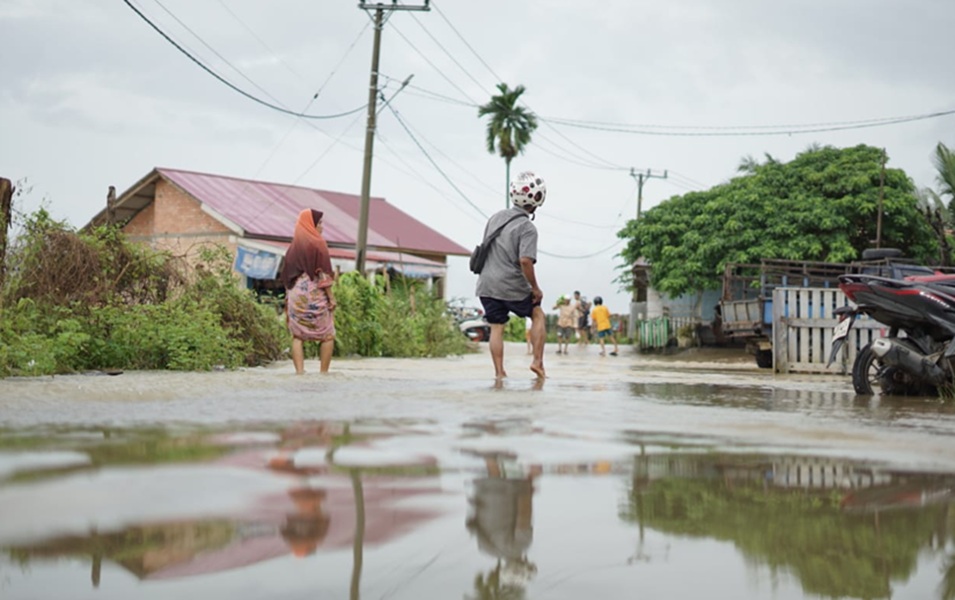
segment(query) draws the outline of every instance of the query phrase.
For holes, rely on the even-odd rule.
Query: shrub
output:
[[[53,220],[42,209],[24,220],[23,232],[8,254],[8,274],[0,291],[0,376],[52,374],[103,368],[199,370],[262,364],[284,356],[291,339],[282,317],[276,314],[276,303],[259,303],[253,292],[237,285],[228,251],[220,246],[202,249],[194,269],[187,269],[182,259],[128,241],[116,227],[100,227],[80,234]],[[468,343],[447,316],[445,303],[415,282],[397,279],[386,293],[382,279],[373,284],[357,273],[346,273],[336,281],[336,351],[338,355],[389,356],[435,356],[464,352]],[[311,356],[318,350],[316,344],[305,346]]]

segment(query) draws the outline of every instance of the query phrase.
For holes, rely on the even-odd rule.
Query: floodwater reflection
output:
[[[405,421],[303,422],[264,425],[254,430],[112,430],[108,436],[86,431],[0,432],[0,506],[0,595],[4,598],[167,598],[177,594],[209,598],[551,598],[696,597],[719,598],[955,598],[955,473],[933,473],[829,456],[721,449],[707,440],[629,432],[614,445],[553,433],[529,420],[469,421],[452,430]],[[61,468],[34,460],[44,451],[64,461]]]

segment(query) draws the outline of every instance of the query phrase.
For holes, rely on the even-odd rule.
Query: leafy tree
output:
[[[648,211],[638,220],[632,220],[617,235],[629,242],[621,254],[628,266],[642,258],[651,264],[653,287],[673,296],[719,287],[726,262],[757,262],[763,258],[844,262],[858,259],[865,248],[872,247],[876,235],[883,150],[861,145],[851,148],[811,147],[786,164],[768,156],[762,165],[747,157],[739,167],[744,174],[711,189],[673,197]],[[938,241],[919,207],[912,182],[901,169],[885,169],[883,188],[881,246],[901,248],[907,256],[927,262],[937,256]]]
[[[938,196],[940,197],[949,196],[949,209],[950,215],[955,221],[955,154],[940,141],[936,147],[933,163],[937,170],[936,181],[939,187]]]
[[[504,83],[500,83],[497,87],[501,94],[492,96],[488,103],[479,107],[478,117],[490,116],[487,126],[486,144],[488,152],[493,154],[496,148],[499,155],[504,158],[506,164],[505,199],[505,206],[509,205],[509,196],[506,190],[510,180],[510,164],[513,158],[523,152],[524,147],[530,142],[532,132],[538,127],[537,118],[533,113],[517,104],[520,97],[525,91],[524,86],[519,85],[512,90]]]

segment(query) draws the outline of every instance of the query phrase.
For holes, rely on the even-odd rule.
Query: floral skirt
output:
[[[303,273],[296,281],[292,289],[288,290],[286,296],[287,322],[290,333],[296,338],[304,340],[317,341],[329,341],[335,338],[334,314],[329,310],[328,301],[324,288],[332,282],[321,282],[313,280]]]

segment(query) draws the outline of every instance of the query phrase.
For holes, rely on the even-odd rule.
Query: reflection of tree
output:
[[[939,588],[941,600],[955,600],[955,551],[951,551],[946,556],[942,582]],[[938,542],[943,548],[948,541],[955,540],[955,508],[955,504],[949,504],[946,508],[944,519],[940,528],[939,540]]]
[[[153,572],[202,552],[225,547],[235,536],[236,524],[226,521],[212,521],[201,523],[191,522],[136,526],[118,532],[101,534],[94,529],[86,536],[71,536],[59,538],[35,546],[14,548],[10,550],[11,556],[17,556],[24,563],[33,558],[68,556],[88,556],[91,560],[91,580],[94,587],[99,585],[101,564],[104,559],[117,563],[141,579]]]
[[[650,482],[636,481],[621,515],[622,519],[672,534],[708,537],[732,542],[748,556],[765,563],[772,569],[789,569],[798,576],[805,592],[824,596],[873,598],[891,596],[891,580],[905,580],[914,573],[920,550],[937,530],[936,525],[945,506],[923,507],[919,510],[887,510],[871,513],[848,513],[840,509],[841,493],[834,490],[816,490],[773,487],[757,479],[734,480],[722,477],[698,478],[663,477]]]
[[[955,600],[955,553],[951,553],[946,558],[942,583],[940,587],[940,596],[942,600]]]
[[[106,429],[97,432],[102,438],[87,439],[83,438],[67,440],[60,445],[87,454],[90,463],[59,468],[45,468],[15,473],[9,481],[21,482],[32,481],[60,476],[64,473],[86,469],[123,465],[151,465],[200,462],[217,458],[227,453],[230,449],[223,445],[212,444],[200,434],[179,434],[162,429],[145,428],[113,431]],[[50,448],[50,435],[26,436],[12,443],[0,433],[0,448],[31,449]],[[70,429],[63,435],[76,432]]]

